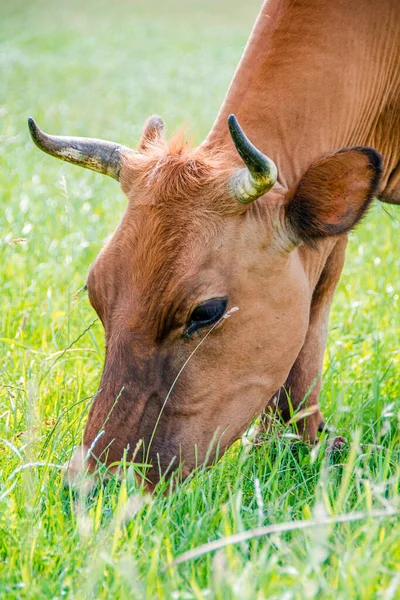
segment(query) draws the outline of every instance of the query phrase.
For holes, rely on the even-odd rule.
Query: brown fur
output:
[[[129,206],[120,229],[122,252],[128,242],[132,245],[133,261],[141,267],[131,274],[142,295],[146,313],[153,315],[150,323],[144,315],[140,319],[148,331],[155,325],[155,337],[160,340],[167,332],[171,320],[179,307],[179,300],[185,292],[185,283],[181,281],[188,273],[187,256],[196,245],[207,245],[209,239],[216,235],[224,218],[240,215],[243,210],[229,193],[228,183],[234,169],[217,152],[207,153],[201,149],[192,151],[186,143],[180,134],[168,144],[165,140],[159,140],[158,144],[147,145],[146,152],[130,159],[123,167],[121,185],[129,200]],[[171,275],[172,271],[182,274],[177,281]],[[142,233],[145,229],[147,235],[144,241]]]
[[[224,153],[217,150],[207,151],[201,148],[192,150],[186,142],[182,131],[174,136],[170,142],[163,138],[146,142],[145,151],[125,158],[125,163],[121,172],[121,187],[133,205],[142,204],[154,204],[160,206],[166,206],[170,209],[182,209],[182,205],[187,210],[193,209],[214,214],[218,213],[222,216],[226,214],[239,214],[240,206],[230,195],[228,186],[229,180],[234,171],[234,167]],[[205,197],[201,206],[198,201],[200,192]]]
[[[282,385],[291,392],[293,405],[298,408],[315,381],[307,402],[318,410],[300,426],[305,438],[314,442],[322,418],[317,404],[330,304],[343,266],[346,234],[365,213],[375,191],[393,200],[398,192],[396,170],[400,162],[399,79],[399,4],[394,0],[299,0],[272,0],[264,6],[217,121],[204,144],[191,151],[180,134],[168,144],[160,120],[153,118],[145,125],[137,154],[128,157],[121,170],[121,186],[128,198],[128,208],[114,236],[96,260],[88,278],[89,298],[104,323],[107,347],[105,365],[99,391],[92,406],[84,436],[84,447],[92,446],[102,428],[105,432],[96,442],[91,454],[109,464],[120,459],[128,447],[129,458],[139,440],[144,439],[146,459],[152,461],[151,481],[155,483],[173,459],[182,458],[184,475],[216,452],[215,440],[220,444],[219,455],[244,432],[255,415],[259,415]],[[250,139],[277,162],[280,172],[279,185],[250,206],[239,205],[230,194],[229,181],[235,170],[243,165],[228,135],[226,121],[229,112],[235,112]],[[210,299],[228,297],[228,308],[240,307],[230,318],[190,336],[183,335],[193,309]],[[385,155],[383,171],[379,155],[369,144]],[[387,120],[389,103],[392,128],[384,127]],[[280,408],[288,418],[287,405],[281,401]],[[80,465],[75,457],[70,471]],[[213,452],[207,454],[213,438]]]

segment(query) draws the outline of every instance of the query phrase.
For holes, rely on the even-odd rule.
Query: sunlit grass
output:
[[[17,0],[0,5],[0,185],[2,202],[0,237],[1,268],[0,357],[0,596],[6,598],[286,598],[397,598],[399,593],[400,529],[397,518],[370,519],[253,539],[172,568],[169,564],[179,554],[209,541],[262,525],[399,507],[400,319],[400,209],[377,205],[350,240],[346,266],[333,307],[321,400],[325,418],[352,442],[344,454],[327,457],[323,446],[313,451],[288,437],[272,435],[261,448],[236,444],[218,464],[167,495],[148,497],[138,489],[132,467],[126,467],[122,484],[111,481],[87,495],[62,488],[60,469],[80,440],[90,401],[97,388],[103,357],[102,329],[83,293],[75,293],[82,287],[90,264],[117,223],[126,203],[116,183],[41,155],[30,141],[25,121],[31,113],[46,130],[63,133],[103,137],[134,146],[148,114],[163,114],[170,132],[185,122],[194,141],[201,141],[212,124],[259,7],[259,2],[174,2],[100,1],[58,3],[42,0],[32,3]]]

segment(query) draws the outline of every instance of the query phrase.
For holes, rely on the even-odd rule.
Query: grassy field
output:
[[[211,127],[261,2],[134,0],[70,2],[0,0],[0,277],[1,285],[0,340],[0,598],[80,598],[263,599],[349,598],[390,600],[400,597],[400,529],[398,517],[371,518],[296,531],[299,520],[324,519],[354,512],[387,511],[399,508],[400,322],[400,208],[376,205],[365,222],[351,237],[345,270],[334,302],[321,401],[325,418],[352,442],[344,454],[327,457],[323,446],[313,450],[287,436],[272,436],[261,448],[237,443],[217,465],[168,495],[146,496],[139,490],[129,467],[121,484],[113,481],[86,497],[63,488],[60,468],[80,441],[89,405],[100,377],[103,355],[103,331],[84,294],[74,295],[83,286],[88,268],[121,216],[125,202],[116,182],[43,156],[30,141],[25,119],[32,114],[46,131],[100,137],[134,146],[146,116],[155,112],[165,117],[170,132],[185,122],[194,142],[200,141]],[[260,526],[292,521],[291,530],[240,542],[171,567],[173,557],[207,542]]]

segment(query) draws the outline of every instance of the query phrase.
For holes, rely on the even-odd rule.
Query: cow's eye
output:
[[[216,299],[211,299],[201,304],[195,308],[191,314],[184,332],[186,336],[189,336],[202,327],[208,327],[218,322],[224,314],[227,306],[228,298],[214,298]]]

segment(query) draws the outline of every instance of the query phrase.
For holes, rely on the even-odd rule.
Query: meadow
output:
[[[393,600],[400,597],[400,523],[394,512],[399,509],[400,371],[400,208],[376,203],[367,218],[350,237],[346,266],[332,308],[321,403],[325,419],[350,441],[343,453],[326,454],[326,439],[313,450],[292,438],[290,428],[278,427],[261,446],[237,442],[219,463],[165,495],[148,496],[139,488],[132,466],[126,465],[121,482],[112,480],[85,495],[63,487],[61,468],[80,441],[89,406],[100,377],[104,351],[102,326],[81,289],[90,265],[121,217],[126,202],[115,181],[44,156],[30,141],[26,121],[31,114],[46,131],[104,138],[135,146],[145,119],[154,112],[165,117],[169,133],[186,123],[189,138],[196,144],[205,137],[219,108],[259,8],[260,1],[158,0],[92,0],[61,3],[48,0],[0,0],[0,271],[1,293],[0,328],[0,599],[67,598],[270,599],[299,600],[310,598]],[[206,543],[262,526],[272,526],[270,535],[241,540],[174,565],[173,559]],[[348,522],[334,524],[339,515],[347,515]],[[301,522],[310,520],[315,524],[301,531]],[[280,523],[289,523],[285,531],[278,531]]]

